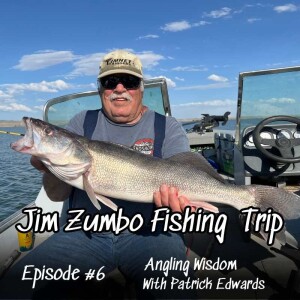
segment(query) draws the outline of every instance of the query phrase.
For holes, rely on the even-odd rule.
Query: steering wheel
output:
[[[264,126],[270,123],[277,121],[285,121],[296,124],[300,126],[300,119],[295,117],[285,116],[273,116],[263,120],[259,123],[258,123],[253,131],[253,141],[257,149],[268,158],[278,162],[285,163],[295,163],[300,162],[300,156],[294,157],[292,150],[294,147],[300,145],[300,138],[288,138],[284,136],[280,137],[277,136],[275,139],[267,139],[261,138],[260,134]],[[261,144],[268,145],[274,147],[279,150],[281,156],[273,154],[264,148]]]

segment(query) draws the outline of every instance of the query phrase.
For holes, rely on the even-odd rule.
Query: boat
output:
[[[212,116],[205,113],[201,119],[181,120],[184,128],[193,124],[187,133],[192,151],[201,153],[230,184],[243,185],[259,184],[277,186],[299,194],[300,170],[300,111],[300,66],[239,73],[236,125],[234,130],[221,129],[228,120],[230,112],[226,112],[221,116]],[[232,207],[219,205],[220,212],[227,214],[229,222],[226,231],[225,243],[220,244],[211,233],[186,233],[187,256],[190,262],[202,262],[194,272],[199,280],[211,280],[214,284],[213,288],[199,289],[199,298],[230,299],[271,299],[275,298],[296,299],[300,297],[300,243],[300,219],[287,224],[286,243],[282,244],[276,241],[269,246],[260,233],[253,230],[244,231],[245,220],[242,214]],[[66,218],[66,212],[68,208],[68,201],[54,202],[48,198],[42,186],[35,201],[6,219],[0,223],[0,276],[4,278],[6,273],[13,264],[24,257],[28,251],[21,252],[16,224],[25,226],[27,219],[23,209],[37,207],[42,208],[44,213],[58,212],[62,225]],[[87,92],[67,95],[49,100],[45,105],[43,119],[48,122],[63,127],[78,111],[101,108],[97,90]],[[145,79],[144,105],[166,116],[172,116],[166,81],[162,78]],[[134,292],[122,275],[116,270],[99,283],[99,290],[105,286],[103,297],[134,298]],[[34,233],[34,248],[52,236],[52,232]]]

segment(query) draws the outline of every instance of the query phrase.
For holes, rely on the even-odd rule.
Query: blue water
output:
[[[14,136],[6,134],[0,134],[0,208],[0,221],[1,221],[19,209],[33,201],[34,201],[41,187],[42,177],[41,173],[31,166],[30,161],[30,156],[13,151],[10,147],[10,143],[15,141],[21,137],[17,136]],[[11,128],[0,128],[0,130],[24,133],[24,127],[13,127]]]

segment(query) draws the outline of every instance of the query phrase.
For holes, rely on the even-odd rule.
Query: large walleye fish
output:
[[[205,208],[214,212],[215,206],[203,202],[227,204],[239,209],[251,206],[258,207],[264,210],[271,206],[286,219],[295,219],[300,217],[300,197],[294,194],[279,188],[255,185],[247,186],[237,186],[225,183],[221,176],[210,166],[203,157],[189,152],[176,155],[168,159],[159,159],[135,151],[129,148],[103,141],[92,141],[63,129],[40,120],[24,117],[23,120],[26,127],[26,133],[24,137],[11,144],[11,148],[19,152],[31,154],[39,158],[55,176],[73,186],[86,191],[91,200],[96,207],[101,208],[97,199],[113,209],[118,207],[107,197],[140,202],[153,202],[153,193],[163,184],[177,187],[180,194],[187,196],[194,204]]]

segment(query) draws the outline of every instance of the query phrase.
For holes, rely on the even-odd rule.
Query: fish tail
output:
[[[261,208],[264,211],[269,208],[273,208],[277,212],[279,213],[287,220],[300,218],[300,197],[294,193],[284,190],[285,189],[275,187],[258,185],[252,185],[247,187],[251,193],[253,193],[255,197],[256,206]]]

